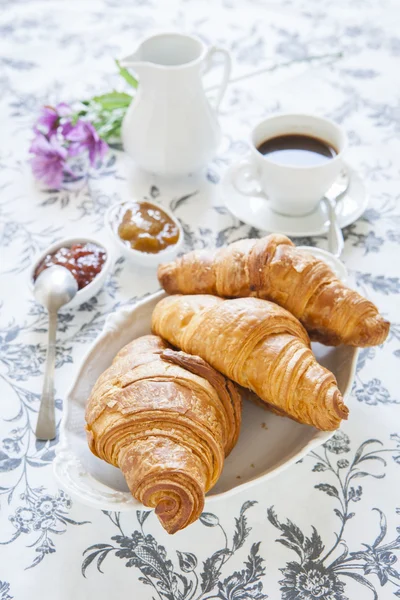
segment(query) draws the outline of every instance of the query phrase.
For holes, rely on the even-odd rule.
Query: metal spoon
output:
[[[78,285],[76,280],[67,268],[60,266],[53,266],[41,272],[37,278],[34,285],[34,293],[35,297],[41,304],[47,308],[49,317],[48,346],[44,380],[42,395],[36,430],[36,438],[42,440],[53,440],[56,436],[54,394],[54,374],[56,347],[57,314],[59,309],[73,298],[78,290]]]
[[[328,236],[328,244],[329,250],[335,257],[339,258],[344,248],[344,240],[341,228],[339,226],[337,221],[336,206],[337,202],[344,194],[347,190],[350,182],[348,173],[346,169],[343,169],[334,183],[325,195],[324,199],[323,199],[328,210],[329,225]]]

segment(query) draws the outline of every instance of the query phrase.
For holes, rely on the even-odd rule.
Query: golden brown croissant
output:
[[[298,320],[286,310],[271,302],[255,298],[246,298],[227,300],[208,295],[183,296],[177,295],[164,298],[155,307],[152,319],[153,331],[184,351],[200,356],[215,368],[242,386],[250,389],[279,414],[284,414],[302,423],[313,425],[322,430],[335,430],[348,414],[334,376],[330,371],[318,364],[310,348],[309,339],[306,332]]]
[[[282,235],[270,235],[259,240],[244,239],[218,250],[194,251],[172,262],[160,266],[158,272],[160,284],[169,294],[212,294],[224,297],[239,297],[254,296],[275,302],[288,310],[301,321],[312,339],[330,345],[344,344],[363,347],[381,344],[387,337],[390,324],[380,316],[375,305],[341,282],[334,274],[327,264],[305,251],[297,249],[287,237]]]
[[[146,506],[153,507],[164,528],[171,534],[190,524],[200,516],[204,505],[204,495],[216,482],[221,472],[225,457],[236,443],[239,433],[241,417],[241,398],[235,386],[199,357],[172,350],[158,337],[149,335],[135,340],[120,351],[109,368],[98,379],[89,398],[86,413],[88,443],[92,452],[104,460],[121,469],[133,496]]]

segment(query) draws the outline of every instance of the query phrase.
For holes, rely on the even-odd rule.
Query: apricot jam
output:
[[[131,246],[131,248],[141,252],[155,254],[178,242],[180,233],[176,223],[161,209],[147,202],[139,202],[132,205],[124,214],[121,222],[118,228],[118,234],[121,239]]]

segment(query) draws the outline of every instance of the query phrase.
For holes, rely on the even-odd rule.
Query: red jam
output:
[[[106,253],[104,249],[92,243],[87,243],[83,244],[75,244],[70,247],[62,247],[55,252],[46,256],[39,264],[36,269],[34,275],[34,281],[38,277],[41,272],[50,267],[56,265],[60,265],[68,269],[77,281],[79,290],[88,285],[102,269],[106,259]]]

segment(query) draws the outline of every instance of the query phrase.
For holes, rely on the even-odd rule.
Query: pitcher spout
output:
[[[119,60],[120,67],[121,66],[125,68],[136,68],[137,65],[144,62],[142,59],[141,54],[141,48],[139,47],[134,53],[127,56]]]
[[[204,58],[206,51],[205,47],[202,41],[194,37],[188,35],[176,33],[164,33],[154,35],[146,39],[142,42],[134,53],[122,59],[120,62],[121,66],[136,68],[138,64],[144,64],[163,69],[167,68],[171,70],[197,64],[201,64]]]

